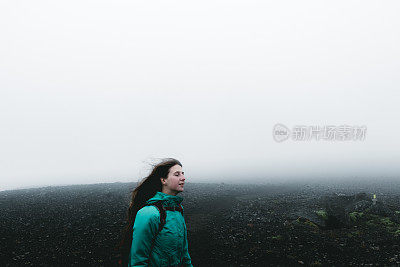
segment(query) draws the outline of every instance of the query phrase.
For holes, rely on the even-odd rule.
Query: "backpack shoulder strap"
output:
[[[182,205],[178,205],[180,206],[166,207],[164,207],[165,210],[174,211],[178,211],[183,215],[184,215],[183,213],[183,209]]]
[[[161,231],[164,226],[166,222],[166,210],[162,203],[162,201],[158,201],[156,202],[149,205],[151,205],[155,206],[158,210],[160,214],[160,220],[158,232],[156,235]]]
[[[160,214],[160,221],[159,226],[157,232],[154,236],[152,240],[151,248],[149,254],[149,256],[148,261],[150,258],[150,256],[154,247],[156,238],[163,228],[166,222],[166,212],[165,208],[162,204],[162,201],[158,201],[156,202],[145,206],[155,206],[158,210]]]

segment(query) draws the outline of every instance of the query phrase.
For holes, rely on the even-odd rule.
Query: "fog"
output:
[[[199,2],[179,1],[2,1],[0,8],[0,190],[49,185],[136,181],[146,175],[151,163],[165,157],[173,157],[182,161],[188,182],[220,182],[281,181],[287,179],[371,179],[398,178],[400,173],[399,109],[400,61],[400,19],[398,12],[400,5],[397,1],[203,1]],[[276,142],[272,136],[273,128],[278,122],[287,126],[364,125],[367,129],[364,140],[342,141],[313,140]]]

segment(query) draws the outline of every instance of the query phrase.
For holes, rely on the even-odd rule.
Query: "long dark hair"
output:
[[[122,239],[116,249],[119,250],[121,258],[120,259],[119,264],[126,266],[132,242],[133,227],[135,219],[137,213],[146,203],[150,198],[154,196],[157,192],[162,190],[161,178],[167,178],[170,168],[176,165],[180,165],[182,168],[182,164],[177,160],[172,158],[166,158],[159,163],[153,166],[151,173],[140,182],[137,186],[131,193],[132,198],[127,212],[127,216],[126,220],[127,222],[126,226],[123,231],[123,235]]]

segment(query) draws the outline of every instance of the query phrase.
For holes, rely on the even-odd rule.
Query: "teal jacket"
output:
[[[133,236],[131,250],[130,250],[128,266],[172,266],[177,265],[192,266],[188,250],[187,231],[184,218],[180,211],[172,211],[166,210],[166,222],[160,233],[157,235],[153,249],[150,253],[153,238],[158,231],[160,220],[160,214],[158,210],[155,206],[146,206],[139,210],[136,216],[133,228]],[[160,200],[163,202],[163,206],[171,207],[180,205],[183,199],[182,197],[169,195],[158,191],[147,203],[150,204]]]

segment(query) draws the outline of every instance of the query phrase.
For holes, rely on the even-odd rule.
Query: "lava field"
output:
[[[311,182],[292,182],[267,184],[187,183],[182,194],[188,233],[189,249],[193,266],[360,266],[365,265],[396,266],[400,265],[400,182],[378,180],[366,182],[360,181],[351,183],[342,182],[331,183]],[[0,192],[0,266],[118,266],[118,252],[114,249],[120,240],[130,199],[130,191],[135,187],[135,183],[109,183],[99,184],[47,187],[4,191]]]

